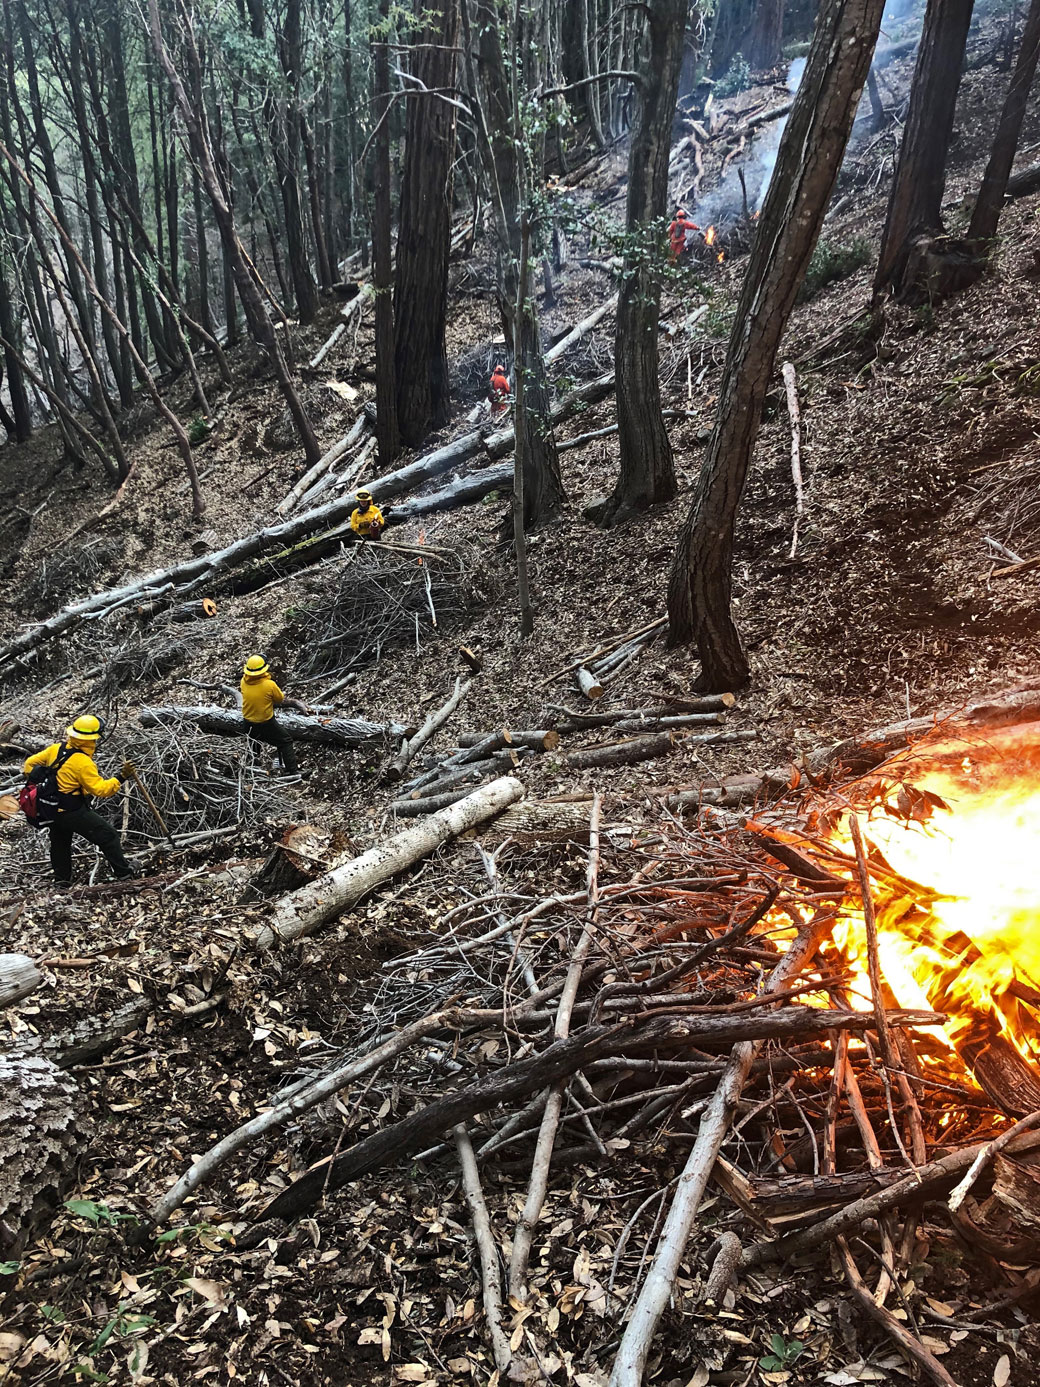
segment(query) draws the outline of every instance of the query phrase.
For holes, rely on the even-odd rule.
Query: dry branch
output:
[[[368,419],[362,410],[349,432],[322,456],[311,468],[306,470],[283,501],[276,508],[277,514],[288,514],[305,494],[360,438]]]
[[[723,1075],[700,1122],[697,1138],[678,1184],[650,1270],[629,1317],[611,1375],[611,1387],[639,1387],[661,1315],[668,1304],[696,1215],[730,1124],[731,1116],[761,1046],[750,1038],[736,1043]],[[765,989],[773,991],[793,979],[812,958],[832,927],[833,917],[821,917],[801,931],[769,977]]]
[[[498,1255],[482,1190],[475,1155],[465,1124],[458,1124],[453,1131],[459,1156],[463,1186],[473,1223],[480,1261],[484,1308],[496,1366],[500,1373],[506,1373],[511,1360],[509,1338],[502,1326],[502,1293]]]
[[[487,821],[524,795],[521,782],[506,776],[466,796],[463,800],[433,814],[358,857],[344,863],[274,904],[254,940],[255,947],[260,950],[305,936],[349,908],[377,886],[410,867],[449,840]]]
[[[785,386],[791,430],[791,469],[795,495],[795,503],[796,515],[789,558],[793,559],[796,555],[799,533],[799,526],[804,510],[803,483],[801,464],[801,419],[797,388],[797,379],[794,365],[790,362],[784,361],[782,369],[782,373]]]
[[[433,736],[449,719],[467,694],[471,686],[471,680],[463,682],[461,677],[456,679],[453,693],[443,705],[431,713],[423,724],[413,736],[404,740],[400,750],[386,773],[386,780],[397,781],[401,779],[405,769],[411,761]]]
[[[527,1097],[609,1055],[649,1054],[672,1048],[687,1052],[693,1047],[728,1046],[741,1041],[776,1039],[785,1041],[824,1036],[830,1031],[873,1029],[872,1015],[791,1006],[759,1014],[666,1016],[637,1025],[630,1021],[614,1025],[588,1026],[530,1058],[510,1064],[452,1092],[355,1144],[353,1148],[310,1168],[272,1202],[258,1217],[289,1219],[306,1211],[327,1193],[423,1149],[434,1139],[474,1116],[505,1103]],[[931,1025],[943,1018],[932,1012],[896,1012],[889,1019],[893,1024]],[[529,1020],[538,1020],[537,1013],[528,1013]]]
[[[732,743],[752,740],[759,735],[753,730],[679,737],[669,732],[634,738],[628,741],[572,753],[565,757],[566,764],[573,769],[634,764],[669,754],[680,746]]]
[[[544,362],[548,365],[560,357],[576,342],[589,331],[608,313],[616,308],[619,296],[615,294],[604,302],[588,316],[577,324],[551,348],[544,353]]]

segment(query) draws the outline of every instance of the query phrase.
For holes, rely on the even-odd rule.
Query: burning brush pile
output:
[[[1040,963],[1032,875],[1040,784],[1040,723],[930,736],[863,777],[746,818],[713,808],[651,829],[613,820],[596,796],[585,832],[538,833],[531,804],[510,811],[465,865],[422,889],[432,934],[422,947],[392,959],[357,1017],[357,1045],[277,1098],[261,1129],[292,1122],[290,1173],[253,1185],[235,1232],[242,1247],[277,1234],[348,1184],[407,1159],[412,1170],[460,1172],[480,1254],[485,1316],[477,1358],[522,1380],[525,1367],[565,1353],[597,1382],[637,1383],[649,1361],[666,1380],[732,1370],[740,1350],[705,1308],[759,1283],[768,1266],[811,1255],[809,1278],[834,1273],[901,1355],[937,1382],[953,1382],[935,1355],[949,1347],[940,1335],[1028,1297],[1040,1280],[1040,1105]],[[928,1228],[986,1255],[990,1292],[937,1310],[909,1273]],[[162,1222],[219,1162],[262,1130],[253,1122],[184,1177],[155,1212]],[[555,1237],[578,1189],[607,1213],[563,1241]],[[656,1338],[668,1306],[701,1313],[703,1332]],[[841,1365],[829,1337],[810,1350],[817,1373]],[[697,1219],[710,1182],[723,1195],[707,1224]]]

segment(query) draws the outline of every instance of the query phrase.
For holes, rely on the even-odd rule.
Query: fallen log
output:
[[[1012,175],[1008,180],[1005,190],[1006,197],[1014,199],[1040,191],[1040,163],[1036,163]]]
[[[569,1038],[552,1043],[539,1054],[504,1067],[454,1091],[357,1143],[352,1149],[314,1164],[256,1217],[260,1223],[272,1218],[287,1220],[307,1212],[321,1197],[390,1163],[414,1154],[454,1126],[494,1107],[526,1097],[572,1075],[607,1055],[652,1053],[665,1048],[701,1048],[706,1045],[726,1046],[766,1039],[792,1040],[825,1035],[829,1031],[874,1029],[873,1015],[790,1006],[760,1014],[658,1018],[638,1026],[630,1022],[585,1028]],[[935,1012],[898,1013],[888,1017],[893,1024],[928,1025],[939,1019]],[[799,952],[796,962],[800,966],[804,956]],[[751,1045],[752,1059],[758,1046]]]
[[[295,740],[336,746],[357,747],[379,738],[401,736],[407,728],[395,722],[380,724],[357,718],[312,717],[293,713],[279,712],[278,719]],[[167,725],[190,724],[202,732],[224,736],[244,736],[247,729],[240,714],[212,706],[186,706],[143,707],[139,713],[139,723],[144,727]]]
[[[548,350],[544,353],[543,360],[547,365],[557,360],[577,341],[599,323],[605,315],[616,308],[618,301],[618,295],[614,294],[589,315],[578,323]]]
[[[328,450],[311,468],[307,469],[288,494],[276,508],[277,514],[286,514],[291,511],[300,499],[360,438],[366,424],[367,415],[362,409],[349,432]]]
[[[32,993],[43,981],[43,976],[31,959],[24,955],[13,953],[0,954],[0,1010],[12,1006]]]
[[[668,706],[659,706],[648,709],[618,709],[607,711],[587,712],[564,707],[551,710],[563,712],[566,720],[557,724],[557,731],[565,733],[611,725],[624,721],[639,719],[649,723],[675,715],[677,711],[686,714],[725,712],[735,705],[736,700],[732,692],[686,700],[676,699]]]
[[[389,811],[399,817],[412,818],[436,812],[455,804],[468,797],[474,790],[470,787],[429,795],[392,801],[389,806]]]
[[[685,746],[732,743],[755,739],[759,734],[754,731],[731,732],[677,737],[673,732],[633,738],[628,741],[571,753],[564,758],[567,766],[573,769],[581,769],[634,764],[669,754],[678,747]]]
[[[524,788],[515,778],[503,777],[469,794],[458,803],[433,814],[359,856],[337,866],[323,876],[276,902],[252,943],[261,952],[278,943],[304,937],[348,909],[376,887],[421,860],[449,840],[487,821],[523,796]]]
[[[97,620],[125,606],[177,593],[188,595],[210,582],[214,575],[228,571],[267,551],[285,548],[314,533],[348,520],[356,502],[353,497],[340,498],[237,540],[225,549],[198,556],[114,588],[94,593],[67,606],[48,619],[25,630],[0,647],[0,663],[20,659],[41,644],[88,620]],[[452,468],[454,464],[478,453],[486,442],[477,432],[370,483],[369,489],[381,502],[389,500]],[[407,518],[464,503],[504,484],[512,475],[512,467],[485,471],[480,478],[459,482],[437,494],[395,509],[390,523],[401,523]],[[552,409],[553,421],[563,420],[614,390],[613,373],[569,393]],[[489,437],[486,450],[495,458],[509,454],[516,442],[512,428]],[[482,479],[487,479],[488,485],[482,490]]]
[[[443,705],[432,712],[414,736],[404,739],[400,750],[385,773],[385,778],[389,781],[400,781],[409,763],[452,715],[466,696],[471,686],[471,680],[462,681],[461,677],[456,679],[453,693]]]
[[[803,481],[801,463],[801,418],[800,405],[797,390],[797,377],[795,367],[791,362],[785,361],[782,368],[782,374],[785,386],[791,432],[791,467],[792,479],[795,495],[795,520],[788,559],[793,559],[796,555],[800,524],[804,511]]]
[[[455,767],[441,774],[442,765],[435,766],[412,782],[400,788],[399,795],[413,799],[422,799],[444,793],[461,785],[485,778],[490,775],[508,774],[519,764],[527,749],[510,747],[494,753],[484,759]],[[436,775],[435,779],[427,779],[431,775]]]
[[[720,726],[726,722],[724,715],[717,713],[696,713],[658,716],[650,718],[639,716],[621,719],[613,725],[613,730],[619,732],[682,730],[703,726]]]
[[[524,731],[516,731],[504,728],[501,734],[507,746],[522,747],[535,751],[549,751],[557,749],[560,742],[560,733],[556,729]],[[458,738],[459,748],[469,748],[485,741],[490,733],[467,733]]]

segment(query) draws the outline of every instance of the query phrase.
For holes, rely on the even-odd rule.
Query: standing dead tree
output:
[[[719,398],[716,422],[691,509],[681,530],[669,580],[668,603],[671,643],[696,640],[702,663],[701,690],[719,692],[741,688],[751,672],[731,611],[733,539],[737,515],[780,340],[813,251],[849,136],[880,25],[884,0],[828,0],[820,6],[805,72],[782,139],[736,311]]]

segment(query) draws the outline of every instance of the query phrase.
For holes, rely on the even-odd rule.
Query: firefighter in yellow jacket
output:
[[[35,769],[57,764],[57,812],[53,821],[47,825],[50,837],[50,859],[56,883],[67,886],[72,881],[72,839],[77,835],[100,848],[111,867],[115,877],[121,879],[135,876],[124,854],[120,838],[115,828],[91,807],[91,798],[107,799],[115,795],[134,770],[132,762],[124,761],[119,774],[110,778],[101,777],[94,759],[98,743],[104,732],[104,723],[90,714],[77,717],[67,729],[65,742],[52,744],[24,761],[23,774],[28,777]]]
[[[242,713],[245,729],[252,740],[276,747],[282,772],[292,776],[299,775],[293,740],[290,733],[278,719],[275,712],[276,707],[294,708],[305,714],[311,711],[308,706],[298,700],[287,698],[271,676],[269,664],[262,655],[252,655],[245,661],[240,687],[242,699]]]
[[[356,498],[357,505],[351,516],[351,529],[363,539],[378,540],[387,523],[384,514],[374,501],[370,492],[362,490],[357,493]]]

